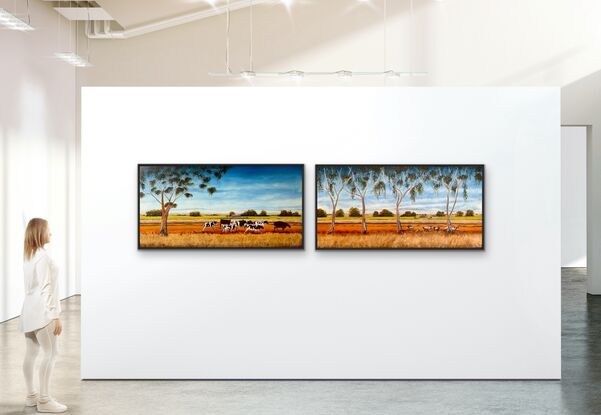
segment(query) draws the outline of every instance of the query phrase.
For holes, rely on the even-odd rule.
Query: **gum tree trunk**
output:
[[[336,210],[337,204],[332,203],[333,208],[332,211],[331,223],[330,227],[328,231],[328,234],[333,234],[334,232],[335,224],[335,220]]]
[[[159,235],[162,236],[168,236],[168,217],[170,208],[169,207],[165,207],[164,198],[164,192],[161,196],[162,213],[161,216],[161,225]]]
[[[446,209],[447,225],[447,232],[450,233],[451,231],[451,220],[450,216],[449,207],[450,189],[447,193]]]
[[[367,233],[366,220],[366,211],[365,198],[363,197],[361,198],[362,206],[362,233],[365,234]]]
[[[162,216],[161,221],[160,236],[168,236],[167,219],[168,221],[168,209]]]
[[[396,218],[397,232],[398,234],[402,234],[403,233],[400,216],[400,207],[399,203],[396,203],[396,209],[395,214],[396,212]]]

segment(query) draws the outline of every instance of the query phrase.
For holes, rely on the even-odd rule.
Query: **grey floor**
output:
[[[172,415],[183,414],[328,414],[413,414],[601,414],[601,297],[587,297],[585,289],[586,269],[565,269],[563,273],[562,337],[563,369],[562,381],[397,381],[378,382],[368,381],[330,382],[154,381],[80,381],[79,346],[80,301],[78,296],[63,301],[65,334],[62,340],[62,354],[55,370],[53,395],[71,407],[70,414],[168,414]],[[22,336],[17,330],[17,320],[0,324],[0,414],[35,413],[35,409],[24,409],[23,402],[25,391],[21,375],[21,362],[24,351]]]

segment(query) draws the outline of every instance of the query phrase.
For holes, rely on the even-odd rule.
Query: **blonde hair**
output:
[[[24,245],[24,258],[28,260],[34,256],[38,249],[42,248],[48,241],[48,222],[44,219],[38,218],[34,218],[29,221],[25,232]]]

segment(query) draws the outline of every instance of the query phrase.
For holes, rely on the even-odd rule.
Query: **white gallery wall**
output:
[[[561,127],[561,151],[562,163],[561,184],[562,262],[562,267],[586,267],[587,243],[586,179],[587,171],[587,128],[582,126]]]
[[[560,378],[560,165],[559,90],[550,88],[509,89],[252,88],[83,88],[82,101],[82,378],[189,378],[193,379],[268,378]],[[318,252],[314,250],[314,163],[482,163],[486,165],[486,251],[404,251]],[[137,163],[305,163],[306,249],[302,251],[203,250],[137,251]],[[524,225],[524,210],[537,209],[537,232]]]
[[[23,293],[23,236],[26,223],[31,217],[39,216],[49,220],[53,237],[48,247],[60,270],[60,293],[63,298],[79,292],[75,268],[76,254],[75,231],[76,191],[75,187],[77,146],[76,137],[76,79],[74,67],[52,58],[59,46],[58,17],[49,3],[34,1],[31,5],[31,23],[37,30],[30,32],[0,30],[0,152],[0,268],[0,321],[18,316],[21,312]],[[69,30],[65,20],[61,17],[62,27],[60,36],[64,41],[70,34],[73,40],[75,33]],[[0,7],[14,13],[15,2],[11,0],[0,0]],[[25,12],[24,3],[18,2],[19,12]]]

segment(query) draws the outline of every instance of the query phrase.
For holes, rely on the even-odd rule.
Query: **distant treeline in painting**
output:
[[[484,165],[316,165],[316,241],[318,249],[433,249],[484,249],[483,229],[484,215],[483,209]]]
[[[303,165],[189,165],[139,165],[138,177],[139,195],[139,248],[303,248]]]

